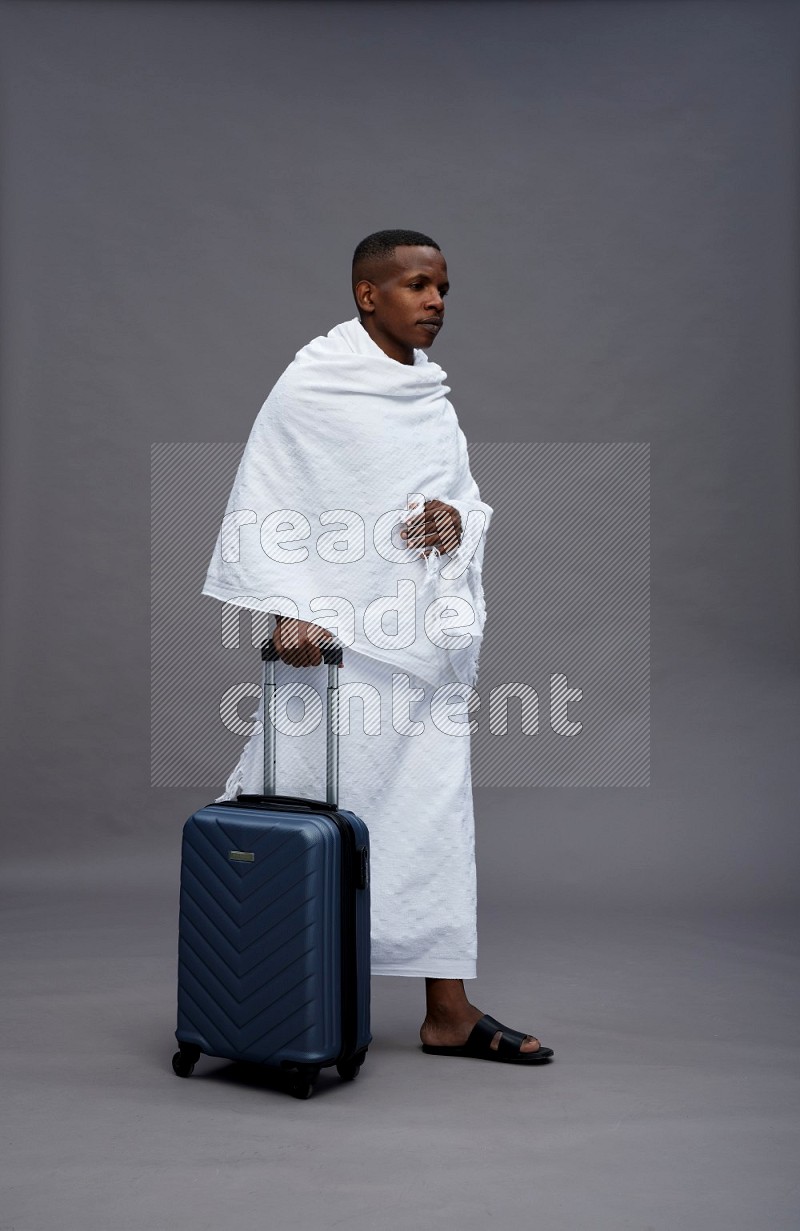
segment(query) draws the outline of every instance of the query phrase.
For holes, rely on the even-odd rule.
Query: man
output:
[[[353,257],[352,288],[359,319],[341,324],[297,353],[263,406],[245,450],[203,593],[276,615],[274,635],[286,686],[297,669],[320,665],[320,645],[334,637],[327,627],[305,616],[333,604],[346,630],[343,670],[353,669],[368,731],[345,731],[339,755],[343,802],[366,821],[372,839],[373,973],[424,976],[427,1012],[420,1033],[424,1052],[536,1064],[554,1054],[534,1037],[510,1030],[469,1002],[462,979],[474,977],[477,946],[473,816],[468,728],[455,729],[441,699],[474,684],[485,613],[481,575],[484,530],[492,511],[481,499],[469,469],[465,439],[448,400],[444,372],[425,355],[443,327],[449,281],[444,258],[436,241],[418,231],[377,231],[358,244]],[[314,796],[310,768],[323,753],[320,725],[283,744],[279,770],[285,791]],[[255,732],[226,785],[224,799],[258,787],[260,736]],[[314,520],[344,525],[348,535],[324,531],[314,552],[286,545],[308,537]],[[428,722],[410,714],[430,684],[436,685]],[[385,631],[385,604],[397,613],[397,634]],[[456,615],[473,633],[455,634],[445,620]],[[383,592],[392,582],[399,593],[395,604]],[[388,524],[403,526],[397,543]],[[258,545],[246,535],[260,525]],[[412,492],[405,511],[396,504]],[[391,707],[391,722],[379,721]]]

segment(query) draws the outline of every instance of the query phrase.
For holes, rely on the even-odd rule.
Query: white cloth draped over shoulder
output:
[[[485,617],[482,571],[485,539],[493,509],[482,500],[470,470],[466,439],[447,396],[446,373],[419,348],[410,366],[388,358],[355,317],[303,346],[275,384],[255,420],[238,469],[202,592],[224,602],[306,620],[327,628],[346,647],[420,676],[435,686],[452,681],[475,685]],[[399,525],[420,510],[420,501],[437,498],[457,508],[462,518],[462,541],[455,552],[422,554],[399,538]]]

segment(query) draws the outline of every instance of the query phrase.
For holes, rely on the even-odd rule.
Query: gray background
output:
[[[2,387],[3,915],[6,1058],[3,1226],[20,1231],[163,1231],[259,1225],[389,1227],[601,1228],[796,1227],[796,1007],[798,490],[796,329],[797,91],[800,9],[789,3],[406,3],[4,3],[0,9],[2,88]],[[556,1048],[556,1062],[532,1070],[432,1059],[414,1051],[423,998],[418,980],[374,980],[374,1048],[357,1083],[298,1104],[212,1060],[188,1084],[171,1077],[179,827],[211,790],[149,786],[149,461],[152,441],[243,442],[267,390],[301,344],[353,314],[348,263],[357,239],[385,225],[423,229],[443,245],[452,282],[447,327],[430,354],[446,368],[469,441],[649,441],[652,479],[651,776],[649,788],[476,788],[481,950],[472,1001]]]

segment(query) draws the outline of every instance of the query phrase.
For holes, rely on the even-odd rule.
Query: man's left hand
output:
[[[420,511],[408,521],[400,533],[402,538],[407,539],[407,545],[412,548],[423,548],[423,554],[427,556],[434,546],[445,552],[454,552],[460,543],[462,534],[461,517],[456,508],[438,499],[425,500],[424,513]]]

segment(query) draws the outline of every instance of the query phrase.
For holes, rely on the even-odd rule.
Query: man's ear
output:
[[[362,279],[356,284],[355,291],[355,297],[360,316],[365,313],[370,314],[375,311],[375,306],[373,300],[374,288],[374,284],[368,280]]]

